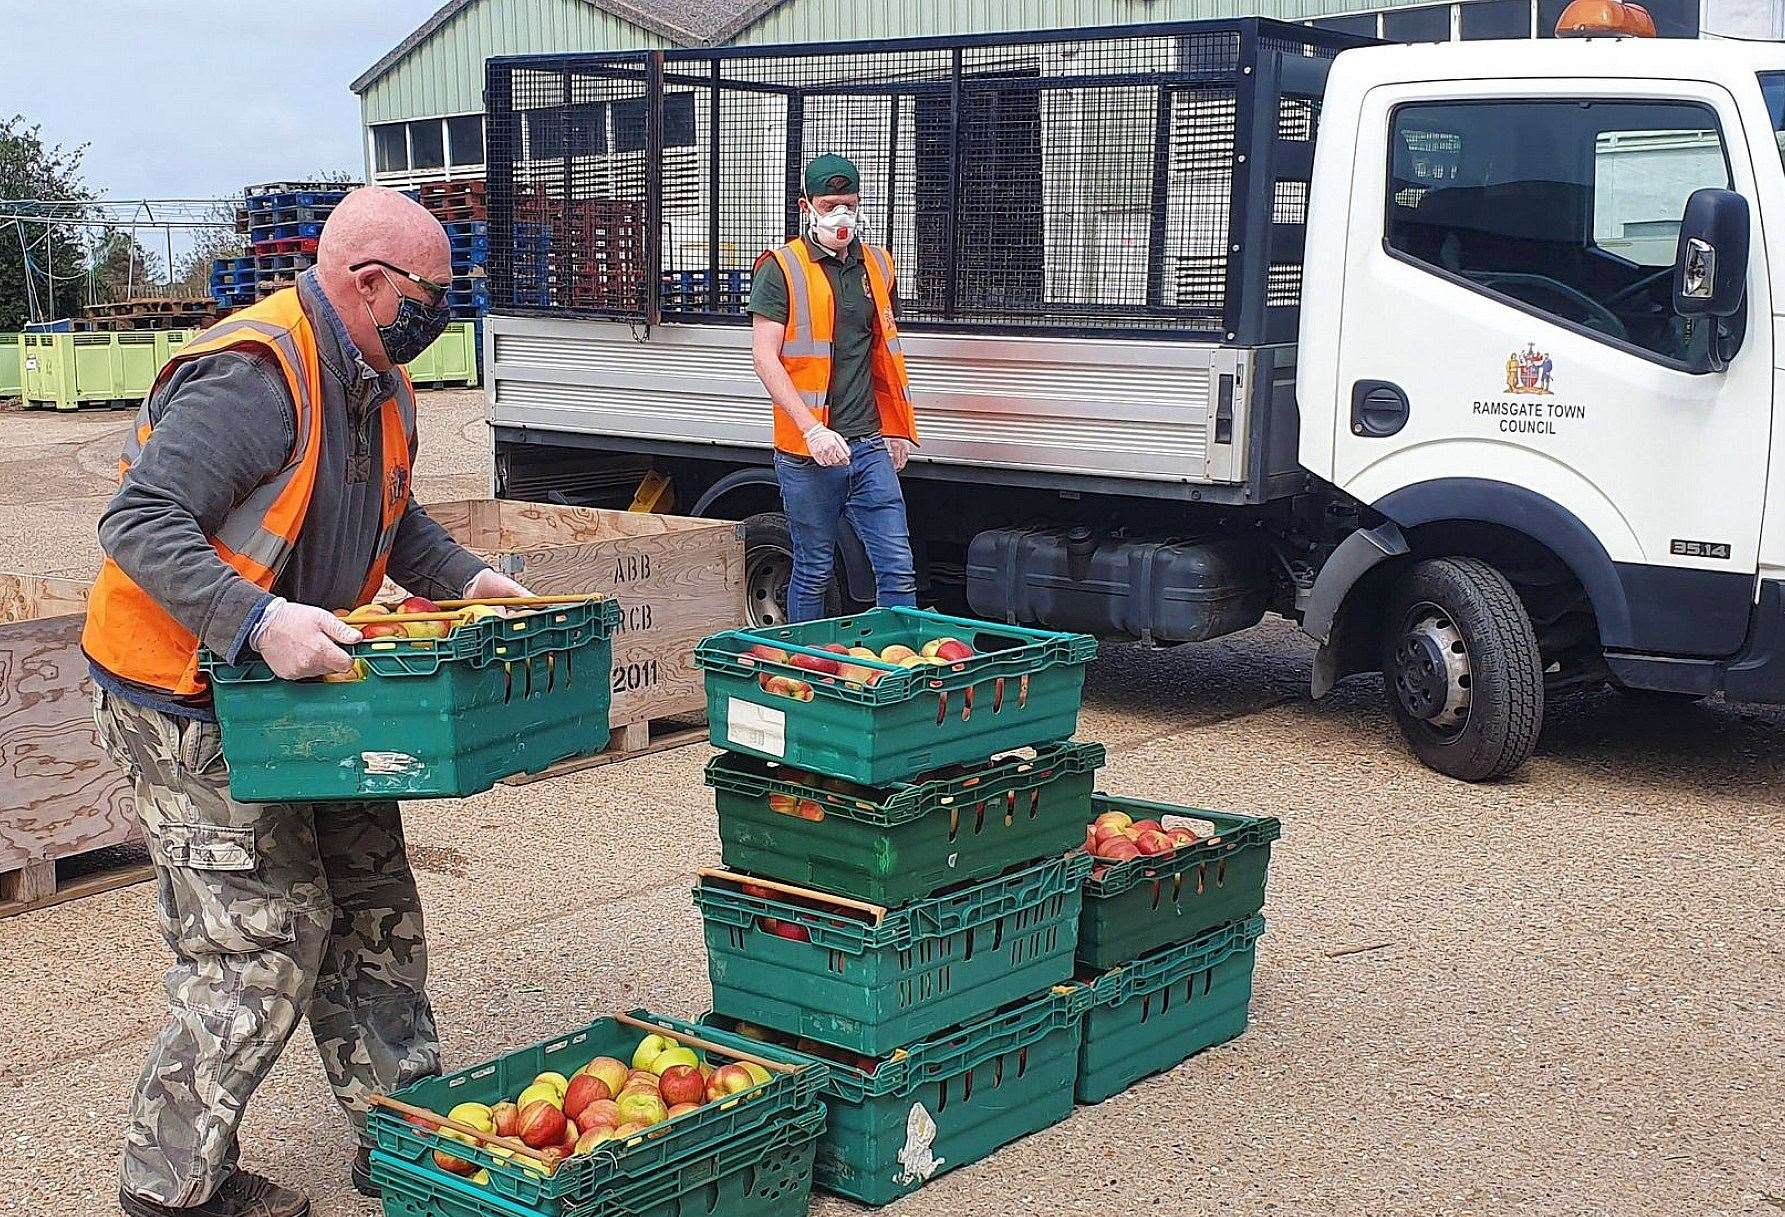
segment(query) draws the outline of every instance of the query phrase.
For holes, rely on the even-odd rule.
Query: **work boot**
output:
[[[301,1193],[282,1187],[259,1175],[238,1169],[205,1201],[195,1206],[171,1207],[120,1191],[120,1204],[123,1212],[133,1217],[309,1217],[310,1201]]]
[[[351,1174],[353,1185],[356,1191],[363,1196],[376,1199],[381,1197],[382,1189],[372,1180],[370,1159],[371,1151],[369,1147],[361,1145],[357,1150],[351,1166]]]

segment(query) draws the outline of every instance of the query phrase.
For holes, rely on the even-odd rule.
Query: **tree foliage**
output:
[[[0,332],[18,330],[28,317],[27,250],[33,288],[41,312],[54,317],[74,315],[82,298],[88,261],[75,231],[68,226],[0,224]],[[84,200],[93,198],[80,173],[85,145],[71,149],[45,141],[40,127],[17,115],[0,122],[0,200],[33,199]]]

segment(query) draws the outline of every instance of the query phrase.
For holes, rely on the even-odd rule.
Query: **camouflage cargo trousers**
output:
[[[432,1012],[425,994],[426,956],[421,907],[406,855],[399,809],[394,802],[243,804],[231,799],[218,726],[138,707],[102,690],[95,697],[95,719],[109,752],[131,779],[158,883],[158,920],[176,960],[166,976],[170,1018],[156,1038],[135,1092],[122,1160],[122,1186],[133,1194],[175,1207],[203,1203],[235,1168],[237,1134],[248,1100],[273,1066],[300,1019],[307,1016],[333,1091],[362,1138],[368,1096],[439,1072],[439,1052]]]

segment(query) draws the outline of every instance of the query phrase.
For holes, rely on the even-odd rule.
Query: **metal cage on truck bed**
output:
[[[900,324],[908,329],[1168,338],[1251,346],[1293,341],[1298,310],[1303,236],[1319,103],[1330,58],[1359,39],[1258,18],[1125,27],[831,44],[491,58],[487,71],[491,305],[499,313],[653,323],[743,318],[756,256],[795,233],[802,167],[821,152],[846,154],[862,169],[866,236],[896,255]]]

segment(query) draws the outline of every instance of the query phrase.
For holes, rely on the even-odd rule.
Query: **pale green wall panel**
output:
[[[734,41],[759,44],[859,38],[874,38],[1205,19],[1246,15],[1261,15],[1293,20],[1426,3],[1430,0],[1188,0],[883,0],[874,4],[842,3],[837,0],[789,0],[748,28]]]
[[[485,58],[498,55],[585,50],[647,49],[667,45],[660,37],[581,0],[479,0],[461,12],[368,87],[361,100],[366,125],[399,119],[481,111]]]
[[[740,43],[802,42],[1201,19],[1259,13],[1291,20],[1421,3],[1427,0],[1158,0],[874,0],[873,4],[838,0],[789,0],[741,33]],[[362,97],[363,121],[368,125],[392,120],[482,111],[483,60],[496,55],[587,50],[648,49],[667,45],[664,39],[582,0],[477,0],[370,85]]]

